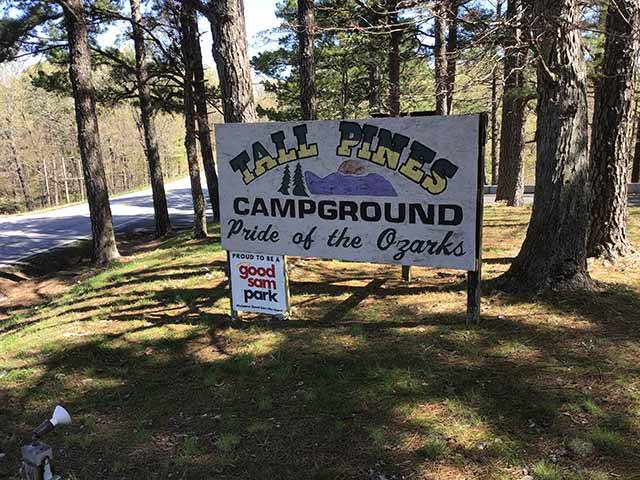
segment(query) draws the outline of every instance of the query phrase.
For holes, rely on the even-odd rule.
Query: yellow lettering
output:
[[[360,139],[350,139],[344,138],[346,139],[342,139],[338,147],[337,152],[338,155],[341,156],[350,157],[352,148],[360,143]]]
[[[318,148],[316,143],[309,145],[303,144],[298,147],[298,158],[301,159],[318,156]]]
[[[382,166],[386,166],[393,170],[397,169],[400,157],[400,153],[394,151],[389,148],[383,146],[379,146],[377,150],[373,154],[371,161],[376,163]]]
[[[371,149],[370,151],[371,145],[371,144],[366,142],[361,145],[357,152],[357,158],[359,158],[363,160],[371,160],[372,154]]]
[[[285,150],[287,149],[279,149],[277,152],[277,160],[279,164],[282,164],[296,160],[297,156],[296,153],[297,153],[295,149]]]
[[[250,184],[256,177],[255,176],[251,171],[247,169],[242,169],[244,170],[241,170],[243,176],[243,180],[246,185]]]
[[[274,158],[269,155],[255,160],[255,166],[254,174],[257,178],[266,172],[266,171],[270,170],[278,165],[278,162]]]
[[[420,183],[425,175],[425,173],[422,169],[422,163],[416,160],[411,157],[409,157],[405,163],[401,166],[399,171],[406,177],[418,184]]]
[[[430,193],[436,195],[442,193],[447,187],[448,182],[446,178],[441,176],[436,173],[432,171],[430,175],[427,175],[422,183],[422,187]]]

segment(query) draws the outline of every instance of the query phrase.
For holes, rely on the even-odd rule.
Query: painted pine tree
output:
[[[291,177],[290,172],[289,165],[286,165],[284,171],[281,185],[278,191],[280,193],[284,195],[289,195],[289,190],[291,182]]]
[[[293,189],[292,194],[298,196],[303,196],[307,197],[309,196],[307,192],[302,170],[300,162],[298,163],[295,169],[293,179]]]

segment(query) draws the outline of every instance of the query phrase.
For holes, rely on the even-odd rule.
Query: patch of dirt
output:
[[[0,270],[0,322],[12,314],[19,313],[23,310],[47,301],[53,297],[61,294],[83,279],[94,274],[96,270],[91,264],[90,253],[90,243],[86,241],[80,241],[74,244],[31,257],[21,264]],[[136,231],[125,235],[117,235],[118,247],[122,256],[121,260],[126,262],[130,256],[155,249],[170,238],[156,239],[151,232]]]

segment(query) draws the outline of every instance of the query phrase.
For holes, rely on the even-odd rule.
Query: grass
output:
[[[531,297],[510,296],[484,288],[481,326],[470,330],[464,326],[465,301],[463,272],[415,269],[412,284],[401,283],[399,267],[292,258],[291,287],[294,315],[286,322],[255,316],[231,323],[224,267],[225,256],[214,239],[197,241],[184,234],[89,277],[62,294],[30,310],[12,311],[0,326],[0,445],[7,456],[0,464],[0,478],[16,479],[19,447],[59,401],[69,407],[75,422],[48,437],[66,479],[147,479],[152,468],[155,478],[302,479],[353,479],[372,475],[416,479],[522,479],[524,470],[537,479],[634,479],[640,469],[640,261],[636,256],[613,266],[592,263],[592,276],[604,283],[599,291]],[[502,273],[519,250],[530,210],[494,206],[486,208],[484,264],[485,281]],[[640,209],[631,211],[629,234],[640,246]]]

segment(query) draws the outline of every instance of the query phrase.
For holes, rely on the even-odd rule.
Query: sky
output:
[[[262,51],[274,48],[276,44],[273,40],[269,41],[262,34],[278,26],[279,22],[275,15],[276,7],[276,0],[244,0],[245,8],[245,21],[249,46],[249,58],[250,58]],[[199,22],[199,26],[201,34],[201,41],[204,64],[208,67],[214,67],[212,55],[212,39],[210,31],[210,26],[207,20],[200,16]],[[111,28],[97,38],[100,44],[107,45],[122,44],[122,34],[126,29],[127,25],[121,24],[116,27]]]
[[[245,8],[245,20],[249,45],[249,59],[261,51],[273,48],[274,42],[269,43],[260,38],[260,33],[277,27],[279,23],[275,15],[276,7],[276,0],[244,0]],[[203,60],[209,66],[213,65],[211,50],[212,41],[209,29],[209,24],[205,20],[200,22],[200,27],[202,34],[203,57],[206,56]]]

